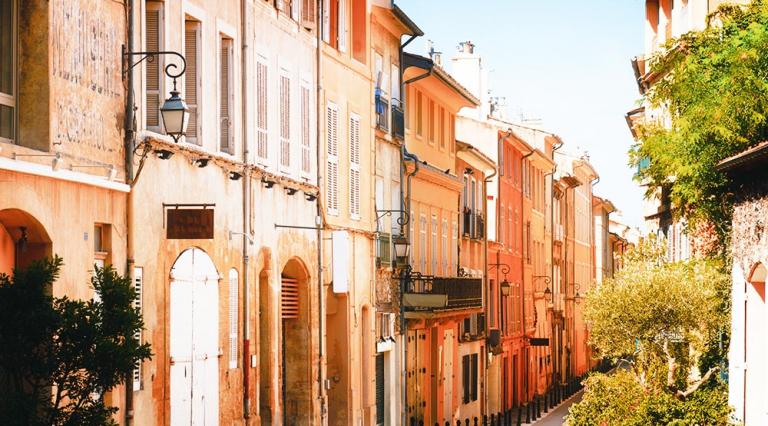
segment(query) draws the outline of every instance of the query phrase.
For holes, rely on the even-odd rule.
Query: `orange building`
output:
[[[406,208],[410,215],[409,228],[411,247],[411,273],[406,281],[402,300],[406,322],[405,367],[406,371],[404,423],[441,424],[471,415],[480,417],[482,408],[482,373],[484,369],[484,351],[460,354],[459,333],[465,331],[469,340],[482,333],[482,322],[472,315],[483,312],[483,278],[462,276],[460,268],[474,266],[460,262],[459,226],[472,237],[478,225],[470,223],[468,228],[461,223],[460,205],[465,170],[457,170],[457,149],[455,137],[455,114],[463,107],[476,106],[479,101],[430,59],[407,53],[403,55],[403,77],[406,90],[405,174],[404,179]],[[484,176],[475,176],[474,199],[479,200]],[[478,206],[475,201],[474,208],[470,213],[470,221]],[[482,264],[474,263],[478,270],[482,270]],[[469,318],[467,330],[464,322]]]

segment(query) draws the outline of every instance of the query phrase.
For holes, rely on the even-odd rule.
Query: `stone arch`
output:
[[[281,270],[280,304],[279,309],[281,337],[281,395],[284,425],[297,425],[310,424],[312,420],[312,376],[311,313],[310,275],[305,263],[301,258],[293,257],[286,261]]]
[[[0,210],[0,272],[11,274],[14,267],[26,267],[33,261],[52,256],[52,241],[45,227],[33,216],[26,211],[14,208]]]

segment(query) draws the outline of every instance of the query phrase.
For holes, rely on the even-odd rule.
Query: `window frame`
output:
[[[217,123],[219,140],[218,147],[219,151],[232,155],[235,155],[235,139],[233,129],[234,95],[234,40],[224,33],[220,33],[219,36],[218,68],[219,90],[218,102],[219,106],[217,115],[219,119]],[[227,83],[227,96],[228,106],[227,117],[223,117],[221,110],[223,98],[223,80],[224,75],[222,67],[223,59],[221,56],[225,48],[228,50]],[[223,120],[227,120],[226,126],[228,127],[227,138],[227,146],[222,145]]]
[[[161,51],[165,50],[165,2],[157,1],[146,1],[144,13],[144,50],[149,51],[154,50]],[[149,117],[148,110],[150,92],[156,91],[148,89],[149,77],[148,73],[149,61],[144,62],[144,128],[149,131],[160,133],[164,133],[164,125],[160,109],[164,100],[165,88],[165,75],[163,71],[165,66],[165,59],[162,54],[153,58],[157,68],[157,95],[158,99],[157,112],[157,126],[150,126],[147,122]],[[147,19],[147,13],[150,11],[158,11],[157,47],[153,48],[147,45],[148,24]]]
[[[196,135],[193,139],[186,135],[184,137],[184,142],[193,145],[202,146],[204,139],[202,134],[201,117],[202,117],[201,110],[201,93],[202,95],[201,84],[202,80],[200,76],[202,70],[201,57],[202,21],[188,14],[184,18],[184,47],[185,57],[189,64],[188,56],[186,53],[187,48],[186,43],[186,32],[189,31],[190,27],[194,27],[196,37],[195,56],[195,80],[196,104],[188,103],[188,97],[186,93],[189,73],[185,73],[184,78],[184,96],[189,112],[190,118],[193,114],[195,118]]]
[[[3,105],[11,109],[11,139],[0,136],[0,142],[10,143],[12,144],[17,143],[18,133],[18,54],[18,12],[19,6],[17,0],[10,0],[11,6],[11,27],[10,31],[11,35],[11,93],[0,92],[0,105]]]
[[[292,163],[291,156],[293,134],[292,129],[292,84],[293,80],[289,71],[281,67],[279,75],[278,87],[279,99],[279,135],[280,147],[278,159],[279,170],[284,173],[290,173]],[[284,89],[287,93],[287,98],[284,98],[285,94]],[[287,105],[282,104],[286,101]],[[283,83],[287,83],[286,87]]]

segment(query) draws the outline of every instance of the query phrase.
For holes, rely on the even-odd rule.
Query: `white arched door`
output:
[[[183,252],[173,265],[170,276],[170,345],[171,381],[170,385],[171,425],[218,425],[218,385],[218,283],[220,277],[210,257],[200,249],[192,248]]]

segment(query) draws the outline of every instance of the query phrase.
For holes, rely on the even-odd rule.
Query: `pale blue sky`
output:
[[[543,119],[543,128],[561,136],[567,146],[588,151],[593,165],[602,178],[595,188],[596,195],[608,197],[622,211],[626,224],[638,226],[642,225],[642,190],[632,179],[633,171],[627,165],[627,151],[633,141],[623,115],[635,107],[639,96],[629,59],[643,51],[644,0],[590,0],[586,2],[569,0],[395,0],[398,5],[425,31],[425,36],[414,41],[412,51],[424,54],[427,40],[432,40],[436,50],[441,51],[447,68],[459,42],[471,39],[490,73],[492,96],[505,96],[511,113],[524,113],[526,117]]]

